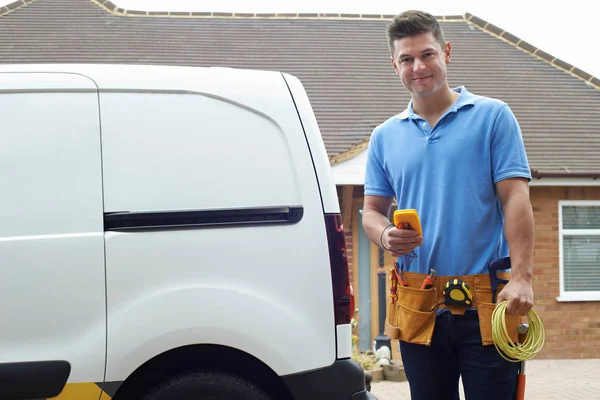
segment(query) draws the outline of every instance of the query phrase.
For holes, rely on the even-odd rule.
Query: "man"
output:
[[[366,167],[363,224],[369,239],[397,257],[401,272],[428,274],[432,267],[440,280],[445,276],[471,276],[488,273],[489,262],[509,255],[512,264],[510,281],[497,295],[497,303],[507,300],[507,315],[525,315],[533,305],[532,285],[534,226],[528,188],[531,177],[519,125],[509,107],[501,101],[470,93],[465,87],[450,88],[447,82],[447,66],[451,60],[451,47],[434,17],[421,11],[407,11],[397,16],[388,26],[388,38],[393,68],[412,98],[407,109],[376,127],[371,136]],[[467,399],[508,400],[514,397],[518,364],[503,360],[493,345],[482,345],[478,311],[473,303],[461,315],[442,309],[433,314],[435,325],[429,346],[400,340],[400,349],[413,400],[458,400],[458,382],[461,375]],[[421,220],[422,238],[413,230],[396,229],[389,220],[393,196],[400,209],[416,208]]]

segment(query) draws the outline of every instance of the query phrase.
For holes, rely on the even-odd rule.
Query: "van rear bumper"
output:
[[[363,400],[376,399],[365,389],[365,378],[363,370],[356,362],[351,359],[336,360],[331,366],[296,374],[283,376],[282,378],[294,400],[313,400],[317,399],[338,400]]]

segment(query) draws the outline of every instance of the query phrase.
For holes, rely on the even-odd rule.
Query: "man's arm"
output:
[[[507,313],[514,315],[525,315],[533,306],[533,292],[532,288],[533,274],[533,251],[535,236],[535,231],[533,213],[530,201],[527,180],[520,178],[511,178],[500,181],[495,185],[501,202],[505,218],[505,234],[508,244],[511,260],[511,277],[510,282],[498,295],[498,301],[507,300]]]
[[[415,231],[405,230],[400,230],[390,225],[391,223],[388,217],[392,203],[392,197],[381,196],[365,195],[364,201],[362,221],[365,232],[369,239],[379,247],[390,252],[395,257],[409,253],[416,247],[422,244],[422,239]]]
[[[392,197],[381,196],[365,195],[364,197],[363,214],[362,218],[364,231],[371,241],[383,249],[379,240],[382,232],[390,223],[388,216],[391,209],[392,201]]]

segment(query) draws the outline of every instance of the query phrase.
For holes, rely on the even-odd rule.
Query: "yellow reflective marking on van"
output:
[[[58,396],[47,399],[49,400],[111,400],[111,397],[101,390],[101,388],[96,384],[92,382],[88,383],[70,383],[66,385],[63,390]]]

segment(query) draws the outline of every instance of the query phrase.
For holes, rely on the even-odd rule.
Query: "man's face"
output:
[[[447,43],[444,49],[431,32],[427,32],[394,41],[394,54],[392,63],[397,75],[399,76],[403,84],[414,97],[418,97],[425,98],[435,94],[446,85],[446,66],[449,62],[450,58],[450,43]]]

